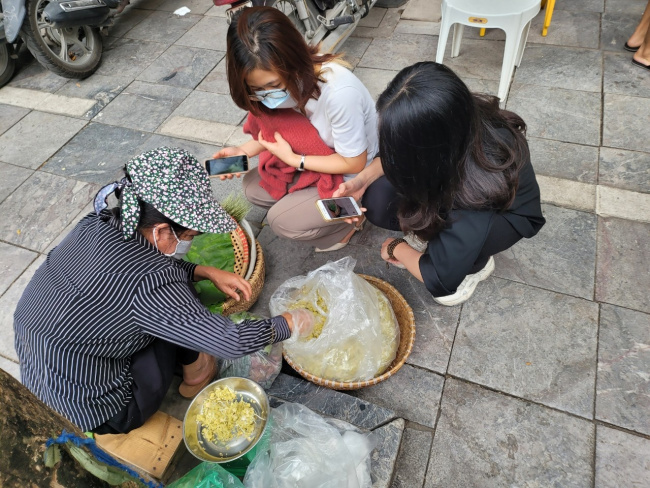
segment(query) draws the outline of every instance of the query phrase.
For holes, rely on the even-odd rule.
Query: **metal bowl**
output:
[[[183,433],[184,441],[188,449],[194,456],[203,461],[223,463],[232,461],[242,456],[254,447],[261,438],[267,424],[269,409],[268,397],[260,385],[250,379],[238,377],[231,377],[218,380],[210,384],[198,393],[191,403],[185,415],[183,423]],[[197,416],[201,413],[204,403],[215,388],[229,386],[237,396],[237,400],[244,400],[252,406],[256,415],[256,420],[252,436],[238,436],[226,443],[218,442],[213,442],[203,436],[201,423],[197,420]]]

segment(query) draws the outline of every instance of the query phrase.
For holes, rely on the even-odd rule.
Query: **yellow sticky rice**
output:
[[[328,313],[328,309],[326,301],[321,295],[319,291],[316,291],[316,303],[306,300],[300,300],[296,302],[289,307],[291,310],[300,308],[308,310],[314,314],[315,321],[313,329],[311,333],[300,340],[309,340],[317,338],[321,335]]]
[[[204,403],[200,413],[197,417],[197,421],[202,423],[202,434],[205,439],[214,442],[226,443],[239,436],[249,437],[253,432],[255,424],[255,413],[251,405],[243,400],[237,401],[237,394],[228,386],[215,388]]]

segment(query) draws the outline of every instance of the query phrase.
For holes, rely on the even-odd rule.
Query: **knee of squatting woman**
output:
[[[362,170],[378,152],[377,119],[373,100],[365,86],[332,54],[318,54],[317,47],[308,46],[301,35],[286,16],[276,9],[267,7],[246,8],[231,24],[227,36],[227,74],[232,98],[239,107],[254,114],[268,114],[285,110],[296,110],[307,116],[325,144],[336,152],[330,155],[296,154],[280,134],[276,133],[276,142],[265,141],[261,136],[237,147],[226,147],[213,156],[220,157],[246,154],[251,157],[267,150],[289,166],[327,174],[344,175],[344,180],[349,179]],[[307,242],[321,251],[335,250],[344,247],[360,225],[354,227],[344,222],[328,223],[323,220],[314,202],[319,198],[316,187],[302,189],[275,200],[259,184],[261,177],[255,168],[245,175],[243,183],[246,196],[254,204],[269,209],[267,218],[273,231],[278,235]]]
[[[380,157],[353,179],[342,184],[334,196],[350,195],[363,202],[368,220],[378,226],[407,233],[406,239],[388,239],[382,244],[381,257],[388,262],[405,268],[424,284],[438,302],[444,305],[455,305],[466,301],[473,293],[478,283],[488,277],[494,269],[493,255],[508,249],[521,239],[533,237],[545,223],[541,210],[539,189],[532,166],[525,136],[525,122],[514,113],[499,109],[497,97],[471,94],[465,84],[446,66],[431,62],[423,62],[403,69],[380,96],[377,103],[379,118]]]

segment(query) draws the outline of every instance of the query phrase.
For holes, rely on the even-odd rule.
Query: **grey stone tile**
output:
[[[4,132],[10,128],[21,119],[31,111],[25,108],[13,106],[12,105],[0,104],[0,134],[4,133]]]
[[[216,65],[223,58],[224,53],[216,51],[176,46],[172,46],[160,56],[157,60],[138,76],[138,80],[146,81],[165,85],[178,86],[189,88],[195,88],[201,81]]]
[[[146,141],[150,134],[125,128],[95,123],[90,123],[46,163],[42,170],[78,180],[102,184],[106,184],[114,180],[121,172],[121,168],[133,157],[139,154],[138,148]]]
[[[36,271],[45,261],[46,257],[42,255],[38,256],[5,293],[0,298],[0,356],[17,362],[18,360],[14,345],[14,339],[13,316],[17,305],[26,287]]]
[[[451,49],[452,37],[450,32],[446,47],[443,63],[454,71],[460,78],[468,78],[494,80],[500,79],[503,58],[504,42],[500,41],[464,39],[461,44],[459,54],[456,58],[451,58]],[[437,41],[432,54],[435,60],[437,45]]]
[[[133,7],[127,7],[123,12],[115,17],[114,24],[109,29],[108,34],[112,37],[120,38],[121,37],[153,13],[152,11]]]
[[[18,165],[28,168],[35,169],[40,166],[53,154],[88,123],[78,119],[40,112],[32,111],[0,137],[0,161]]]
[[[482,93],[489,94],[495,96],[498,94],[499,82],[495,80],[491,80],[471,78],[465,77],[467,76],[462,76],[461,79],[467,86],[471,92],[476,93]]]
[[[0,242],[0,296],[6,291],[16,279],[31,263],[37,257],[37,253],[5,243]]]
[[[170,46],[201,20],[201,16],[197,15],[188,15],[181,17],[168,12],[155,11],[148,16],[129,31],[122,36],[125,38],[143,40],[158,43],[166,46]]]
[[[182,6],[184,6],[190,9],[190,14],[203,15],[214,6],[214,5],[212,0],[183,0],[182,4],[175,0],[164,0],[157,6],[157,10],[171,12],[175,11]],[[184,17],[187,17],[187,13]]]
[[[218,6],[214,5],[203,15],[207,16],[220,17],[226,17],[226,12],[229,7],[230,9],[230,5]]]
[[[144,144],[137,149],[136,153],[139,154],[152,149],[155,149],[162,146],[183,148],[188,151],[196,157],[201,162],[210,157],[217,151],[221,148],[221,147],[213,145],[192,141],[154,134],[144,142]]]
[[[378,27],[357,26],[354,31],[355,37],[378,38],[386,38],[391,36],[399,22],[401,14],[401,9],[389,8],[386,11]],[[374,8],[380,8],[378,6]]]
[[[562,10],[566,10],[582,12],[603,12],[605,7],[605,0],[573,0],[570,2],[562,2],[556,5],[555,9]],[[545,10],[541,11],[545,14]]]
[[[395,70],[399,70],[416,62],[421,61],[431,61],[435,60],[435,50],[437,38],[433,36],[409,35],[397,34],[389,38],[375,38],[365,52],[357,66],[359,67],[383,69],[388,66]]]
[[[425,488],[503,487],[508,486],[582,488],[593,487],[592,464],[595,434],[593,425],[588,422],[533,404],[496,393],[462,382],[450,379],[446,385],[442,403],[441,413],[432,447]]]
[[[441,19],[441,0],[412,0],[407,4],[401,18],[424,21],[439,22]]]
[[[196,88],[198,90],[221,94],[226,95],[230,95],[229,86],[226,73],[226,61],[225,56],[204,79]]]
[[[300,403],[321,414],[343,420],[360,428],[371,430],[396,418],[396,414],[391,410],[368,402],[345,393],[318,386],[308,381],[281,373],[267,392],[271,396],[276,397],[287,402]]]
[[[204,17],[176,42],[177,45],[188,46],[197,48],[217,50],[217,51],[226,52],[226,34],[228,26],[225,18],[217,17]]]
[[[405,364],[392,376],[377,385],[350,392],[356,397],[395,411],[399,417],[433,428],[438,414],[438,407],[445,379],[439,375]]]
[[[379,96],[398,73],[398,71],[380,69],[364,68],[357,67],[354,71],[354,73],[366,87],[375,101],[377,100]]]
[[[606,11],[602,17],[601,29],[600,48],[602,50],[619,52],[620,53],[626,53],[623,47],[625,43],[634,31],[640,19],[640,15],[632,15],[628,13],[612,12]],[[631,53],[627,55],[631,58]],[[634,2],[625,2],[631,4]]]
[[[566,143],[552,140],[529,137],[528,141],[532,164],[537,174],[578,181],[585,183],[596,184],[598,175],[598,165],[599,151],[597,147]]]
[[[96,74],[84,80],[71,80],[58,91],[56,95],[62,95],[80,98],[92,99],[98,101],[95,105],[85,116],[85,118],[92,118],[124,90],[132,80],[132,77],[110,76],[106,76]]]
[[[231,125],[238,125],[245,117],[247,112],[237,107],[230,96],[216,93],[194,91],[184,100],[172,114],[174,116],[183,116],[203,120]]]
[[[595,486],[599,488],[618,488],[622,486],[646,487],[650,486],[650,440],[635,436],[600,425],[597,425],[597,433],[595,475]]]
[[[515,81],[519,83],[586,91],[600,93],[601,89],[602,69],[602,56],[600,51],[588,51],[584,49],[560,47],[556,46],[530,45],[526,49],[522,63],[515,73]]]
[[[156,10],[164,0],[133,0],[132,5],[133,9],[134,8],[149,10]]]
[[[600,144],[601,94],[549,87],[512,83],[507,103],[508,110],[514,111],[522,117],[528,126],[528,135],[536,137],[596,146]]]
[[[628,309],[602,304],[600,316],[598,377],[596,391],[596,418],[605,422],[645,434],[650,436],[650,379],[647,374],[650,369],[650,355],[647,351],[650,340],[650,315]]]
[[[647,237],[650,233],[650,224],[614,218],[599,218],[597,263],[596,272],[596,300],[650,313],[650,302],[648,298],[648,291],[650,287],[650,274],[643,271],[642,265],[650,261],[650,242]]]
[[[0,369],[1,369],[8,373],[17,380],[20,381],[20,369],[18,363],[5,358],[0,355]]]
[[[166,86],[135,81],[97,115],[93,120],[97,122],[140,130],[153,132],[192,91],[188,88]]]
[[[395,468],[395,472],[391,488],[404,488],[421,487],[424,483],[429,454],[433,438],[433,433],[428,431],[416,430],[407,426],[402,437],[402,444]]]
[[[36,90],[46,92],[54,93],[62,86],[67,83],[67,79],[57,75],[47,69],[36,62],[32,62],[26,66],[19,68],[9,84],[7,85],[15,87]]]
[[[43,251],[50,243],[88,203],[96,194],[98,186],[67,179],[54,175],[40,172],[36,172],[29,178],[11,195],[0,205],[0,215],[13,215],[11,220],[4,219],[0,221],[0,239],[36,251]]]
[[[568,47],[598,48],[599,44],[600,13],[596,12],[576,12],[565,10],[555,9],[553,15],[551,23],[546,37],[541,36],[545,12],[543,11],[532,20],[527,43],[534,43],[560,45]],[[526,53],[523,54],[525,59]]]
[[[0,203],[9,195],[32,174],[32,171],[24,168],[3,163],[0,162],[0,174],[3,176],[0,180]]]
[[[345,42],[339,52],[339,53],[343,55],[343,59],[353,67],[357,66],[371,42],[372,39],[355,37],[349,37]]]
[[[543,205],[542,209],[547,222],[537,235],[530,239],[523,239],[511,248],[497,255],[495,276],[558,292],[591,300],[594,292],[594,273],[596,257],[596,234],[597,218],[594,214],[577,211],[549,205]]]
[[[133,79],[147,67],[161,54],[165,51],[167,45],[154,42],[143,42],[139,40],[120,38],[104,49],[102,57],[102,63],[96,73],[101,75],[112,76],[119,73],[120,77]]]
[[[595,385],[598,307],[595,303],[499,279],[488,279],[480,285],[471,300],[464,304],[449,367],[450,374],[529,400],[537,402],[587,418],[592,418]]]
[[[612,12],[617,13],[625,14],[632,17],[635,17],[637,22],[640,18],[644,10],[645,4],[642,0],[637,0],[633,1],[627,0],[607,0],[605,8],[605,12],[608,13]]]
[[[386,14],[387,10],[386,8],[375,7],[371,9],[367,16],[359,22],[358,27],[368,27],[375,28],[380,26],[381,22]]]
[[[650,109],[650,98],[642,98],[610,94],[605,94],[603,112],[603,145],[606,146],[632,150],[645,151],[649,150],[650,130],[650,124],[640,124],[639,121],[646,120]]]
[[[438,36],[440,29],[440,22],[406,20],[402,19],[396,27],[394,33],[397,34],[408,34],[431,35]]]
[[[598,178],[599,183],[615,187],[638,192],[650,193],[650,154],[603,147],[600,151],[599,173]]]
[[[647,76],[647,71],[640,69],[632,63],[632,57],[631,53],[622,54],[616,53],[604,53],[604,69],[603,92],[609,93],[634,96],[639,97],[650,98],[650,77]]]
[[[392,474],[394,470],[406,421],[402,419],[396,419],[390,423],[374,430],[373,433],[378,442],[376,448],[371,454],[371,479],[373,488],[389,488]]]

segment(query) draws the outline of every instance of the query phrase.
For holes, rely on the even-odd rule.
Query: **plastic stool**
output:
[[[454,30],[451,53],[451,57],[456,57],[459,53],[464,25],[483,28],[498,28],[504,30],[506,37],[504,55],[499,87],[498,96],[501,101],[505,101],[515,66],[519,66],[522,58],[530,26],[530,22],[541,9],[541,0],[521,0],[517,1],[509,0],[442,0],[442,15],[438,45],[437,49],[436,62],[442,63],[450,28],[454,24]]]

